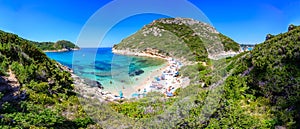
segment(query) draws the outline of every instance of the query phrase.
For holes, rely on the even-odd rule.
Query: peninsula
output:
[[[69,41],[65,40],[60,40],[56,42],[31,42],[34,44],[39,48],[45,52],[63,52],[75,50],[79,50],[80,48],[73,43]]]

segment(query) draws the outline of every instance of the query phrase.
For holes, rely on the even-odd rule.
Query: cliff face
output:
[[[156,20],[149,24],[145,26],[140,30],[134,34],[125,39],[120,43],[114,46],[114,49],[119,50],[125,50],[135,52],[143,52],[147,50],[154,50],[161,54],[166,56],[170,56],[181,59],[185,59],[191,61],[206,61],[210,57],[212,58],[227,51],[239,51],[239,45],[235,42],[229,38],[223,35],[216,31],[213,27],[208,24],[197,21],[192,19],[184,18],[166,18],[162,19]]]

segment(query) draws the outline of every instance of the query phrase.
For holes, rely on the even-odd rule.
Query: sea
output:
[[[167,64],[165,60],[155,58],[143,57],[130,56],[120,55],[112,53],[112,48],[84,48],[75,51],[61,52],[46,52],[46,55],[50,58],[74,70],[74,74],[75,74],[84,79],[89,79],[100,82],[106,91],[109,91],[115,93],[119,92],[122,89],[132,89],[131,92],[135,92],[135,87],[139,86],[142,82],[149,78],[150,72],[156,71],[166,66]]]

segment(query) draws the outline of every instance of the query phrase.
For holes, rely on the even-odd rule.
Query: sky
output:
[[[104,7],[112,1],[108,0],[50,0],[46,1],[34,0],[24,0],[20,1],[14,0],[0,0],[0,29],[9,32],[17,34],[24,38],[35,41],[52,41],[54,42],[62,39],[69,40],[75,43],[82,29],[89,19],[100,9]],[[213,26],[220,32],[228,36],[239,43],[250,44],[260,43],[264,41],[267,34],[278,34],[287,31],[288,24],[300,25],[300,0],[250,0],[193,0],[187,0],[204,13],[210,21]],[[118,43],[123,39],[129,36],[137,31],[145,25],[156,19],[168,17],[164,15],[152,14],[141,14],[130,17],[118,23],[108,32],[103,40],[101,47],[110,47],[114,44]],[[97,47],[97,45],[89,44],[89,45],[79,47]],[[157,5],[157,8],[164,8],[169,5]],[[107,16],[118,12],[111,12],[107,12]],[[168,4],[177,4],[175,1]],[[137,3],[128,3],[132,5]]]

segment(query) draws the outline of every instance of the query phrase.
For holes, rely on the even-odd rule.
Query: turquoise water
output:
[[[68,67],[72,68],[75,74],[83,78],[86,78],[98,81],[103,85],[106,90],[114,92],[118,92],[121,89],[126,88],[127,90],[131,88],[134,93],[134,89],[133,87],[145,80],[151,73],[151,72],[159,69],[165,66],[165,61],[158,59],[142,57],[136,57],[120,55],[113,54],[111,48],[84,48],[77,51],[61,52],[46,52],[47,56],[55,60]],[[136,76],[129,76],[128,72],[129,73],[137,70],[142,70],[145,72]]]

